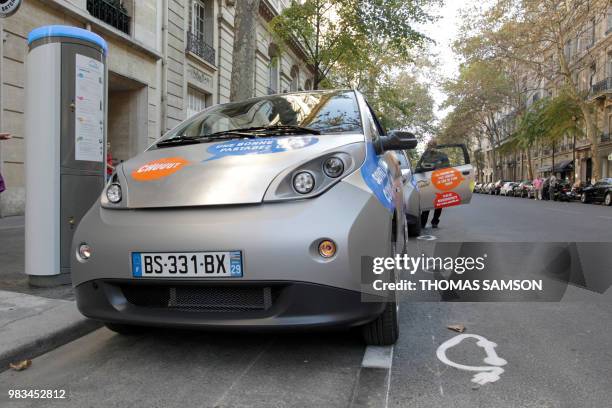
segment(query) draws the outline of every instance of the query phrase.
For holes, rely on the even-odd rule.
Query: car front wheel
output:
[[[586,194],[584,192],[581,196],[581,201],[583,204],[587,204],[589,201]]]
[[[608,206],[612,205],[612,193],[607,193],[604,199],[604,203],[607,207]]]
[[[376,319],[362,327],[362,332],[364,340],[367,345],[385,346],[395,344],[399,336],[398,313],[396,300],[387,302],[384,312],[376,318]]]

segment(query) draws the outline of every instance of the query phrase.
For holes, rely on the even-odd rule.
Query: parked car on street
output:
[[[120,164],[98,200],[78,224],[72,244],[71,273],[78,309],[86,316],[99,321],[118,333],[131,333],[139,326],[265,330],[343,327],[360,327],[366,344],[393,345],[398,336],[398,306],[394,295],[378,291],[363,283],[362,257],[386,257],[404,253],[407,245],[405,185],[396,151],[416,148],[417,140],[409,131],[385,131],[362,95],[358,91],[330,90],[278,94],[212,106],[179,124],[142,153]],[[435,163],[421,159],[409,183],[418,190],[421,211],[470,203],[473,171],[465,145],[437,146],[438,157],[446,155],[448,166],[438,170]],[[375,277],[382,283],[394,282],[399,276],[393,269]],[[363,302],[364,293],[371,301]]]
[[[532,193],[534,189],[533,183],[532,182],[528,180],[523,180],[525,181],[520,182],[515,191],[515,196],[521,197],[523,198],[527,197],[528,198],[532,198],[533,194]]]
[[[408,236],[413,237],[419,236],[421,232],[421,220],[420,198],[419,191],[413,176],[413,171],[410,160],[405,151],[400,150],[395,153],[397,154],[400,167],[402,184],[403,184],[403,193]]]
[[[612,205],[612,178],[605,178],[595,183],[594,185],[583,188],[582,191],[581,202],[584,203],[596,202],[600,202],[607,206]]]
[[[490,182],[488,183],[487,183],[481,188],[481,192],[485,194],[491,194],[491,191],[494,185],[494,183]]]
[[[476,193],[480,193],[483,186],[483,183],[479,183],[481,182],[475,184],[473,192]]]
[[[507,180],[503,180],[501,179],[494,183],[490,193],[494,195],[500,195],[502,186],[507,183],[511,181]]]
[[[512,195],[514,187],[518,185],[518,183],[512,182],[505,182],[500,189],[500,195],[507,196]]]

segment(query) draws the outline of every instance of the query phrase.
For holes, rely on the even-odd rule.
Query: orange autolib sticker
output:
[[[457,193],[453,192],[446,192],[442,193],[436,193],[434,201],[434,208],[444,208],[459,205],[461,204],[461,197]]]
[[[444,191],[448,191],[453,189],[460,185],[464,179],[461,174],[461,172],[454,168],[450,167],[451,168],[447,168],[436,170],[432,173],[431,180],[433,185],[439,190]]]
[[[159,179],[170,175],[176,172],[189,163],[186,159],[179,157],[173,157],[171,158],[163,158],[146,163],[131,173],[133,179],[140,181],[147,181]]]

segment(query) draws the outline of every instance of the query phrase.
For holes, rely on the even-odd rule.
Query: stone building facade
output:
[[[593,105],[598,133],[598,152],[601,178],[612,177],[612,7],[603,15],[594,15],[587,19],[584,27],[576,27],[575,33],[565,44],[564,51],[574,78],[584,98]],[[553,145],[540,143],[531,150],[532,171],[534,175],[547,176],[553,173],[558,177],[589,182],[592,176],[592,160],[591,141],[583,137],[568,134]],[[528,162],[525,152],[510,151],[497,155],[497,178],[508,180],[522,180],[528,178]],[[556,96],[559,86],[541,78],[528,78],[529,84],[525,87],[532,90],[525,97],[525,105],[521,110],[527,109],[540,98]],[[480,181],[494,181],[492,150],[489,142],[485,140],[472,146],[474,154],[483,158],[479,176]],[[514,111],[498,112],[496,122],[501,130],[501,138],[498,148],[510,141],[520,112]],[[554,61],[551,55],[546,57]]]
[[[214,104],[228,102],[232,64],[234,0],[29,0],[24,2],[16,14],[0,21],[0,131],[10,132],[14,138],[0,143],[0,170],[8,189],[0,195],[0,216],[24,214],[26,196],[24,170],[24,135],[25,59],[27,52],[27,35],[34,28],[50,24],[70,25],[90,30],[100,35],[109,43],[107,62],[109,74],[108,95],[108,137],[114,162],[122,162],[143,150],[154,140],[192,114]],[[261,0],[256,35],[258,45],[253,88],[256,95],[311,88],[313,73],[304,62],[304,54],[297,44],[277,45],[267,30],[267,22],[287,6],[288,0]]]

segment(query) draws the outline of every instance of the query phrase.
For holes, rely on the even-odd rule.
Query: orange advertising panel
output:
[[[460,205],[461,203],[461,197],[457,193],[453,192],[446,192],[442,193],[436,193],[434,201],[434,208],[443,208]]]
[[[140,181],[147,181],[156,180],[173,174],[189,163],[186,159],[179,157],[174,157],[170,158],[163,158],[146,163],[131,173],[133,179]]]
[[[449,191],[459,186],[464,179],[462,176],[460,171],[454,168],[450,167],[433,171],[431,178],[432,183],[438,190],[445,191]]]

